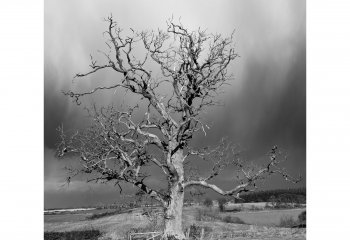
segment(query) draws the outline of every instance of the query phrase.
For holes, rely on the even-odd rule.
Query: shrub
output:
[[[280,220],[280,222],[278,226],[281,227],[290,228],[295,226],[298,225],[299,222],[295,220],[294,219],[292,216],[282,216]]]
[[[87,239],[92,240],[98,240],[99,237],[103,235],[102,234],[99,230],[95,230],[91,229],[93,230],[74,231],[68,232],[45,232],[44,235],[44,240],[83,240]]]
[[[225,209],[224,208],[225,202],[226,204],[226,199],[224,198],[220,198],[219,200],[218,198],[219,209],[222,213]]]
[[[306,221],[306,211],[303,211],[302,213],[298,215],[298,219],[300,223],[305,223]]]
[[[207,207],[212,207],[213,203],[211,199],[207,198],[206,198],[204,202],[204,205]]]
[[[245,222],[239,218],[237,217],[228,216],[224,217],[223,221],[227,223],[232,223],[241,224],[245,224]]]
[[[202,230],[205,236],[206,233],[207,234],[213,230],[211,228],[206,226],[204,227],[199,226],[194,224],[193,224],[185,231],[188,235],[189,239],[191,239],[196,240],[201,238]],[[202,237],[204,237],[203,235]]]
[[[189,236],[191,240],[191,238],[194,239],[199,239],[200,237],[201,231],[201,227],[194,224],[192,224],[189,228]]]

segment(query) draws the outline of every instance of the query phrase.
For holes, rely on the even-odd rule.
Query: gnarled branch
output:
[[[243,165],[240,162],[234,161],[233,162],[237,168],[238,167],[243,174],[243,179],[240,180],[240,184],[229,190],[224,190],[220,188],[216,185],[208,182],[208,181],[218,174],[215,170],[206,178],[200,178],[197,180],[189,180],[184,183],[184,187],[195,186],[201,186],[212,190],[222,195],[227,196],[234,196],[235,198],[239,198],[239,194],[243,192],[247,192],[256,190],[256,185],[258,181],[264,179],[268,176],[274,174],[278,174],[285,178],[285,180],[295,183],[299,182],[301,179],[301,177],[295,178],[289,175],[286,171],[279,167],[281,161],[276,157],[280,154],[277,151],[277,146],[274,146],[269,154],[270,161],[265,165],[267,166],[254,172],[251,170],[245,170]]]

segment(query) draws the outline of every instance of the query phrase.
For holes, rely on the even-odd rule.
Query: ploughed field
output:
[[[185,232],[190,231],[190,236],[194,233],[196,229],[204,229],[204,240],[215,239],[233,239],[237,240],[246,239],[266,240],[295,239],[306,239],[306,228],[297,228],[281,227],[281,219],[287,219],[291,221],[297,221],[299,214],[306,209],[302,208],[294,209],[269,210],[257,209],[253,211],[248,209],[242,209],[242,211],[230,211],[221,213],[216,208],[209,208],[202,206],[189,206],[184,208],[183,217],[183,225]],[[129,232],[149,232],[158,230],[161,217],[161,213],[160,209],[154,209],[150,215],[145,214],[145,209],[140,208],[125,211],[127,212],[117,214],[114,209],[108,209],[81,211],[70,213],[44,214],[44,232],[59,232],[88,231],[97,230],[101,232],[101,235],[92,239],[107,240],[127,239]],[[99,218],[92,218],[93,215],[99,215]]]

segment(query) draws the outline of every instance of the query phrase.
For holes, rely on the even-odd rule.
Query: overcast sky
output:
[[[44,68],[45,94],[44,102],[45,144],[44,153],[45,169],[45,208],[70,207],[101,203],[112,203],[119,199],[118,189],[113,186],[88,184],[81,178],[76,179],[69,186],[61,187],[64,181],[65,174],[62,168],[72,162],[68,160],[58,160],[53,156],[57,139],[56,128],[61,124],[70,129],[78,128],[85,119],[82,107],[78,107],[62,94],[60,90],[88,90],[97,84],[118,80],[117,75],[110,72],[105,72],[72,83],[73,75],[88,69],[89,54],[97,55],[97,49],[105,49],[102,33],[106,28],[106,24],[102,19],[111,13],[123,29],[131,27],[136,30],[166,28],[165,21],[170,17],[181,18],[181,22],[190,29],[195,29],[200,26],[210,32],[228,34],[235,30],[234,38],[236,50],[241,57],[236,60],[229,69],[234,73],[235,79],[230,87],[225,87],[225,94],[221,97],[225,102],[225,107],[213,109],[204,117],[211,127],[206,137],[201,139],[201,143],[211,145],[226,136],[244,148],[246,157],[257,162],[262,161],[266,152],[276,143],[288,153],[288,161],[284,165],[292,175],[302,174],[306,178],[306,37],[306,23],[305,0],[265,0],[177,1],[154,0],[150,1],[110,1],[106,0],[94,1],[82,0],[68,1],[53,0],[45,2],[45,64]],[[94,101],[101,103],[119,102],[121,98],[110,93],[105,96],[85,99],[84,104],[89,104]],[[290,186],[277,177],[267,182],[268,188],[285,188]],[[217,180],[225,188],[229,188],[230,176],[225,175]],[[304,180],[298,187],[306,185]]]

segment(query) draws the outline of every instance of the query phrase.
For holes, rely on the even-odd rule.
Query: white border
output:
[[[349,211],[349,178],[350,160],[348,151],[350,146],[350,79],[349,75],[350,63],[350,20],[349,16],[350,2],[344,0],[340,1],[307,1],[307,134],[307,235],[307,239],[347,239],[349,235],[349,223],[348,219]]]
[[[335,1],[313,1],[309,0],[307,10],[307,127],[307,176],[308,220],[307,239],[344,239],[348,236],[349,196],[349,155],[348,151],[350,144],[350,87],[349,83],[350,55],[350,20],[349,16],[350,2],[345,0]],[[21,1],[2,2],[0,10],[0,25],[2,32],[0,47],[1,85],[0,101],[2,134],[1,141],[1,173],[0,178],[2,215],[0,221],[2,231],[1,238],[6,239],[43,239],[43,72],[43,1]]]
[[[2,1],[0,9],[0,27],[1,31],[0,46],[1,90],[0,94],[1,158],[0,188],[1,210],[0,224],[1,228],[1,239],[43,239],[43,106],[43,20],[43,1],[26,1]]]

